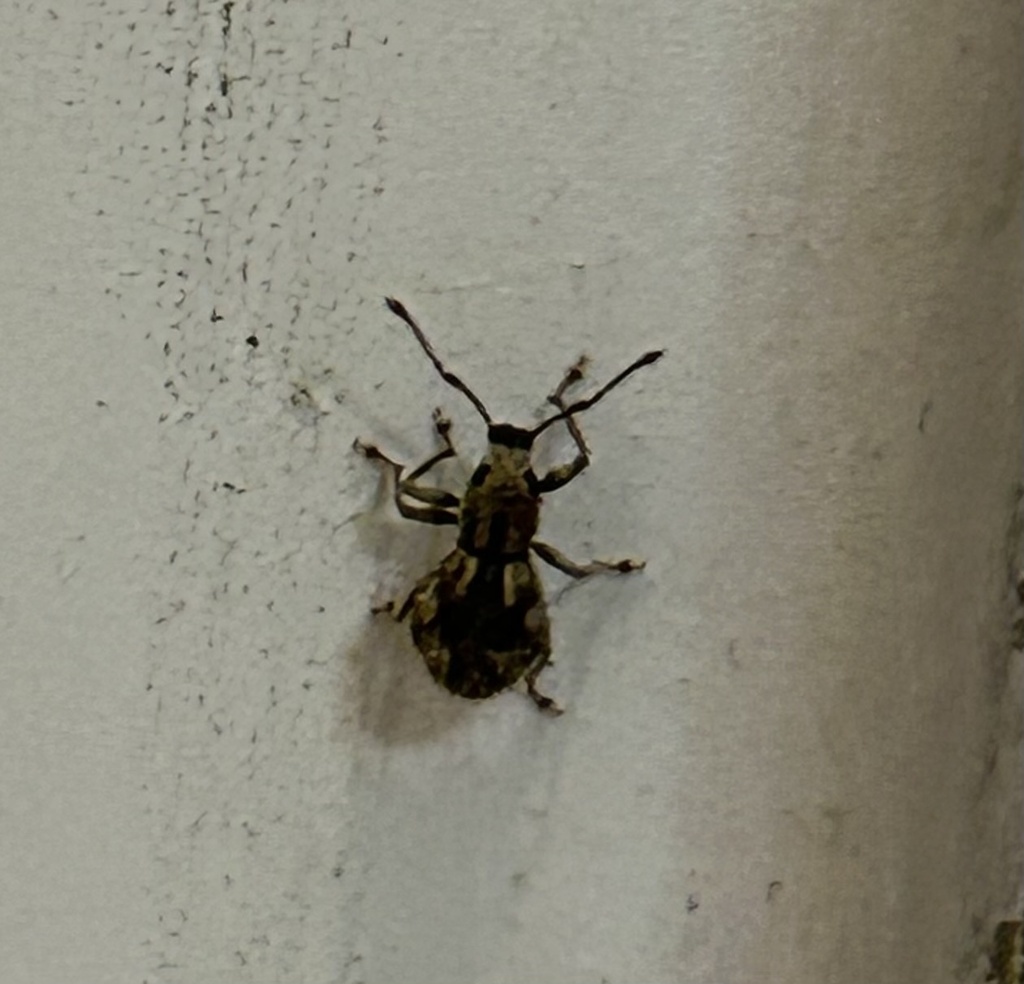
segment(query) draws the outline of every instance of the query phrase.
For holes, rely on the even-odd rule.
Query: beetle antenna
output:
[[[665,354],[665,350],[655,350],[646,353],[635,361],[590,397],[576,402],[570,405],[557,414],[541,422],[531,433],[534,437],[555,423],[591,408],[610,391],[622,382],[635,371],[643,367],[654,363]]]
[[[461,379],[445,367],[434,351],[421,329],[402,303],[393,297],[386,297],[385,301],[390,311],[403,320],[410,328],[428,357],[440,375],[447,383],[463,393],[471,402],[486,422],[491,424],[492,418],[482,401],[477,397]]]

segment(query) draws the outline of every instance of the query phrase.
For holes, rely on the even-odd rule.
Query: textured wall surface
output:
[[[1021,430],[1020,9],[1012,4],[917,0],[874,14],[845,3],[596,3],[56,2],[1,2],[3,351],[0,492],[0,977],[6,983],[543,984],[821,984],[981,981],[994,923],[1013,916],[1019,877],[1019,656],[1010,648]],[[481,705],[451,698],[432,683],[403,629],[369,619],[370,602],[406,588],[450,547],[452,533],[398,520],[377,471],[350,450],[358,434],[413,462],[433,448],[430,410],[446,407],[463,458],[440,476],[456,489],[483,448],[483,427],[465,400],[444,386],[381,297],[399,295],[498,417],[528,424],[565,368],[584,350],[599,382],[652,346],[669,352],[582,419],[595,456],[589,472],[545,502],[543,536],[574,558],[644,556],[644,573],[571,586],[548,570],[556,662],[542,680],[568,711],[551,720],[514,692]],[[572,453],[558,432],[539,451],[550,462]]]

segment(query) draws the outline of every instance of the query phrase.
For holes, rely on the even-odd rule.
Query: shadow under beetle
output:
[[[589,465],[589,450],[574,416],[590,408],[639,368],[652,364],[664,354],[663,350],[648,351],[590,397],[566,404],[565,391],[584,376],[585,356],[570,368],[549,400],[559,411],[531,429],[495,422],[481,400],[440,361],[418,324],[398,300],[386,298],[388,309],[406,323],[443,379],[469,399],[488,426],[488,449],[461,498],[447,491],[421,485],[417,481],[440,462],[457,454],[450,437],[451,422],[438,409],[433,412],[434,426],[443,447],[411,472],[376,448],[357,439],[353,447],[368,458],[386,464],[394,474],[394,502],[403,517],[428,524],[459,526],[457,545],[434,570],[419,580],[396,613],[398,622],[411,615],[412,637],[434,679],[455,695],[471,699],[488,698],[523,679],[530,696],[541,710],[561,714],[558,704],[537,690],[536,679],[551,659],[550,624],[541,583],[529,552],[576,580],[604,571],[627,573],[643,569],[643,562],[629,559],[576,564],[553,547],[535,539],[542,494],[562,488]],[[578,449],[574,460],[538,477],[531,466],[531,449],[536,436],[563,419]],[[394,614],[394,602],[373,609]]]

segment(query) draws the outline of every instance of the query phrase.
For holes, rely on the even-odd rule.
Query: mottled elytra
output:
[[[559,705],[537,690],[536,679],[550,660],[550,625],[542,587],[530,553],[577,580],[599,572],[628,573],[642,569],[643,562],[629,559],[576,564],[553,547],[536,539],[542,494],[561,488],[582,472],[590,463],[589,450],[574,416],[590,408],[635,371],[657,361],[665,352],[648,351],[589,397],[567,404],[564,393],[583,378],[586,360],[583,356],[567,372],[548,400],[559,411],[531,429],[494,421],[483,402],[439,359],[418,324],[398,300],[386,298],[387,307],[406,323],[442,378],[468,398],[488,426],[488,449],[461,497],[439,488],[420,485],[419,480],[440,462],[457,454],[450,437],[451,423],[438,408],[434,413],[434,427],[443,447],[411,471],[376,448],[357,439],[353,447],[369,459],[381,462],[393,471],[395,504],[402,516],[423,523],[458,526],[457,545],[435,569],[420,579],[400,607],[391,602],[373,610],[393,613],[400,622],[410,615],[413,639],[434,679],[452,693],[470,699],[488,698],[522,680],[538,708],[558,715]],[[563,419],[576,446],[575,459],[538,477],[531,464],[531,448],[538,434]]]

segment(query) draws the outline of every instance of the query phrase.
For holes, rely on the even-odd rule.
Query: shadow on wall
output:
[[[335,738],[340,742],[351,723],[384,744],[397,745],[433,740],[463,720],[478,704],[453,696],[435,683],[413,642],[408,623],[399,624],[387,615],[372,615],[370,608],[387,600],[402,602],[418,578],[429,571],[455,546],[455,527],[430,527],[393,516],[391,477],[381,471],[374,499],[366,511],[354,517],[352,523],[360,549],[373,559],[373,578],[364,595],[351,600],[365,614],[358,636],[337,655],[342,661],[337,694],[339,709]]]
[[[345,741],[345,722],[353,720],[360,729],[386,745],[400,745],[432,741],[458,724],[478,707],[478,702],[451,695],[434,681],[413,643],[407,626],[397,624],[388,616],[374,616],[367,612],[366,622],[358,637],[341,655],[345,665],[339,677],[338,699],[342,712],[338,717],[336,740]]]

